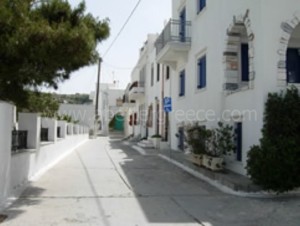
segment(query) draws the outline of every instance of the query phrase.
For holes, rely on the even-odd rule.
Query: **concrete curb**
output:
[[[138,146],[134,145],[131,147],[142,155],[144,155],[142,156],[146,155],[146,153],[144,149]]]
[[[286,194],[282,194],[278,195],[276,193],[264,192],[260,192],[250,193],[239,191],[234,190],[222,184],[217,181],[211,179],[192,169],[164,155],[160,154],[158,154],[158,156],[166,161],[175,165],[183,170],[199,179],[200,179],[206,182],[219,190],[224,193],[240,197],[249,198],[263,198],[268,199],[272,198],[291,197],[298,196],[300,195],[300,191],[292,192]]]

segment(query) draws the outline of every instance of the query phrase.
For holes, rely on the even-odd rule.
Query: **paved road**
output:
[[[48,172],[38,181],[32,184],[15,204],[4,212],[10,217],[1,226],[106,226],[111,226],[184,225],[191,226],[195,225],[216,226],[300,226],[300,200],[295,198],[267,199],[248,199],[225,195],[204,182],[193,177],[156,156],[143,156],[116,140],[105,138],[99,138],[88,142]]]

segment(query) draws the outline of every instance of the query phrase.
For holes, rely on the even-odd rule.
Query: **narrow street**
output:
[[[230,196],[225,194],[154,155],[143,156],[129,147],[124,145],[118,139],[101,138],[89,141],[49,171],[27,189],[19,200],[11,207],[2,213],[9,216],[0,226],[62,226],[69,225],[80,226],[84,225],[91,226],[133,226],[156,225],[186,225],[229,226],[299,226],[300,218],[300,200],[296,198],[260,199],[249,199]]]

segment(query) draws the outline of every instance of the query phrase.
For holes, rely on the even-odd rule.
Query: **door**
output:
[[[289,48],[287,51],[287,82],[290,83],[300,83],[300,58],[298,49]]]
[[[235,133],[236,145],[236,160],[240,162],[242,161],[242,123],[238,122],[240,123],[236,123]]]
[[[180,16],[180,20],[179,24],[180,22],[179,27],[180,25],[179,34],[180,40],[181,42],[185,42],[186,30],[186,10],[185,8],[181,11]]]
[[[179,150],[184,151],[184,130],[181,126],[178,130],[178,144],[179,142],[178,146]]]

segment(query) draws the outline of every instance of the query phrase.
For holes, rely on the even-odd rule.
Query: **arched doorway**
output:
[[[253,45],[254,35],[250,27],[251,23],[249,17],[249,11],[247,11],[245,15],[242,15],[238,17],[235,17],[233,22],[228,29],[227,32],[226,48],[223,54],[224,58],[225,70],[225,77],[224,90],[228,93],[232,93],[237,92],[241,90],[250,89],[254,88],[254,49]]]
[[[277,52],[279,57],[277,68],[278,66],[278,73],[277,80],[278,86],[285,86],[288,84],[300,84],[300,10],[294,14],[292,19],[281,24],[282,34],[280,40],[280,46]]]

